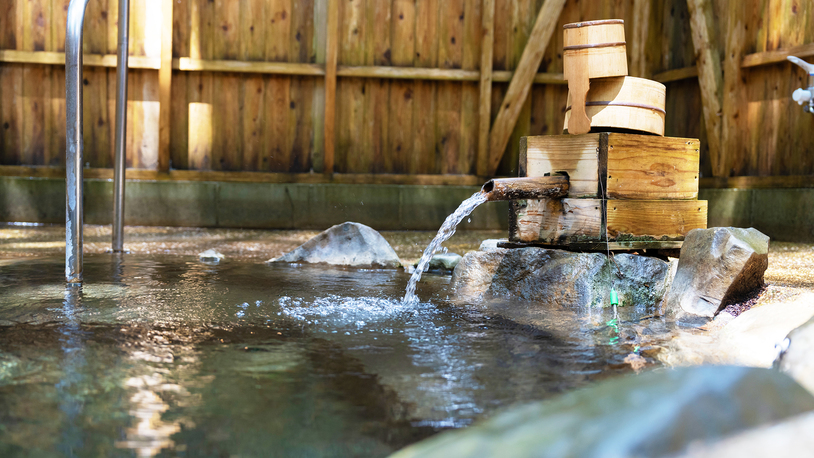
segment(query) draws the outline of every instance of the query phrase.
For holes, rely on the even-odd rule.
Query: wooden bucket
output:
[[[666,93],[666,87],[662,84],[648,79],[627,77],[618,77],[595,79],[591,81],[591,86],[586,98],[585,111],[590,120],[590,128],[603,128],[622,129],[659,135],[664,136],[664,128]],[[573,110],[571,102],[571,94],[569,94],[565,117],[564,130],[569,130],[569,123]]]
[[[568,81],[569,91],[575,101],[575,108],[568,127],[569,132],[576,134],[587,133],[590,129],[590,121],[582,108],[585,97],[590,85],[590,79],[606,77],[624,76],[628,74],[624,28],[624,20],[616,19],[565,24],[564,29],[564,77]]]

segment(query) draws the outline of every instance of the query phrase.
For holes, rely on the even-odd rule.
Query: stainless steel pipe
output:
[[[66,279],[68,283],[81,283],[83,279],[83,137],[82,99],[83,93],[83,47],[82,32],[86,6],[90,0],[71,0],[68,10],[66,33],[65,55],[66,63],[66,185]]]
[[[553,176],[527,177],[516,178],[494,179],[487,182],[483,185],[481,192],[485,194],[488,201],[500,201],[526,199],[558,198],[567,196],[570,188],[570,182],[568,177],[564,175],[555,175]]]
[[[112,252],[123,252],[123,239],[126,151],[125,143],[126,139],[128,70],[129,26],[129,0],[119,0],[117,75],[117,91],[115,129],[114,158],[114,210],[112,232]]]

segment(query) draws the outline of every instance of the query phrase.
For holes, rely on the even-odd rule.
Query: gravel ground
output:
[[[228,257],[264,261],[278,256],[295,248],[320,232],[304,230],[262,230],[150,227],[125,227],[124,247],[132,253],[149,254],[156,253],[194,256],[207,249],[214,248]],[[64,226],[38,226],[0,225],[0,259],[7,259],[58,255],[64,253],[65,243]],[[426,231],[385,231],[381,233],[391,245],[405,264],[416,262],[436,233]],[[462,255],[469,251],[476,250],[483,239],[507,237],[504,231],[460,231],[443,245],[451,252],[456,252]],[[84,225],[84,250],[86,254],[107,252],[111,245],[111,226]]]

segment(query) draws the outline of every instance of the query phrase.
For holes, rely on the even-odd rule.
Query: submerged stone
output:
[[[461,255],[454,253],[443,253],[441,254],[437,254],[433,256],[429,263],[428,270],[433,271],[434,270],[452,272],[462,258]]]
[[[198,254],[200,262],[205,262],[218,263],[226,257],[215,249],[209,249],[205,251]]]
[[[692,442],[712,440],[795,416],[814,409],[814,397],[789,377],[773,370],[722,366],[708,366],[655,371],[638,375],[610,379],[548,401],[537,402],[512,409],[466,429],[443,433],[393,454],[394,458],[421,457],[472,457],[489,456],[544,457],[598,456],[605,457],[662,456],[683,452]]]
[[[651,257],[626,254],[614,255],[611,263],[603,253],[578,253],[561,250],[527,247],[512,249],[498,249],[467,253],[453,273],[452,287],[458,299],[470,301],[479,301],[499,297],[533,301],[543,307],[549,306],[568,307],[609,306],[611,286],[618,292],[620,305],[632,305],[646,307],[657,305],[661,300],[667,288],[670,277],[670,263]]]
[[[677,273],[666,299],[667,311],[675,313],[711,317],[715,315],[727,301],[742,297],[763,285],[763,276],[768,264],[769,237],[752,228],[747,229],[727,227],[693,230],[688,233],[682,246]]]
[[[335,226],[324,231],[290,252],[280,257],[267,261],[267,263],[294,263],[298,262],[311,263],[319,263],[357,267],[375,267],[396,268],[401,264],[397,254],[386,240],[375,230],[365,225],[352,222],[346,222]]]

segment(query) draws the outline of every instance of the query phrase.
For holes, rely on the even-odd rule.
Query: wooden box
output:
[[[696,200],[698,194],[699,140],[691,139],[617,133],[593,133],[595,134],[527,137],[520,140],[520,176],[542,176],[564,172],[569,176],[570,190],[567,198],[557,199],[513,201],[511,206],[509,236],[511,242],[527,242],[560,245],[582,244],[608,241],[623,242],[680,241],[691,229],[706,228],[707,202]]]

